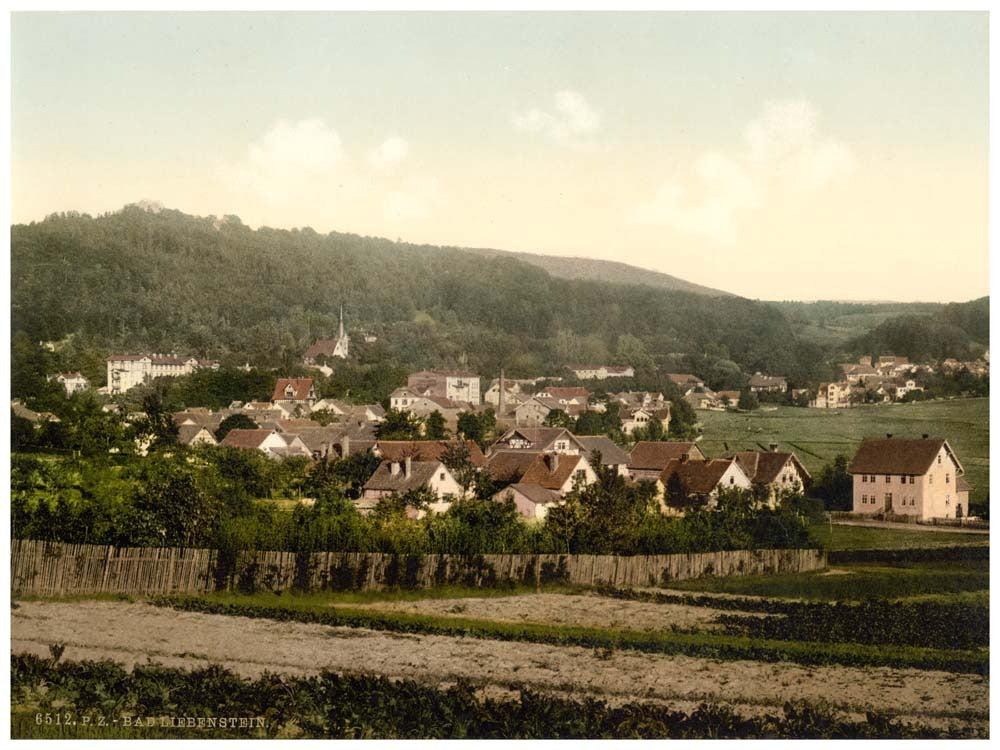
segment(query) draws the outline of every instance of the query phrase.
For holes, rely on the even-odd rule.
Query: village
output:
[[[567,368],[577,385],[559,385],[564,377],[506,378],[503,371],[487,385],[478,374],[463,370],[423,370],[409,374],[406,385],[391,391],[386,403],[354,404],[341,399],[319,397],[313,377],[278,377],[269,401],[232,402],[227,408],[188,407],[171,415],[179,445],[191,447],[221,447],[258,452],[277,461],[294,456],[321,462],[368,454],[379,460],[354,502],[360,513],[370,514],[381,500],[427,490],[435,500],[422,508],[407,507],[410,517],[445,512],[455,500],[472,496],[468,477],[455,476],[465,468],[486,474],[497,488],[493,500],[513,500],[520,516],[540,521],[570,493],[596,482],[600,467],[633,482],[651,482],[661,513],[680,515],[689,507],[713,507],[720,491],[750,491],[760,501],[774,507],[784,496],[807,491],[813,479],[795,452],[779,452],[775,443],[764,449],[706,456],[694,435],[682,440],[671,437],[672,403],[661,392],[615,390],[614,383],[634,377],[634,368],[622,365],[573,365]],[[858,517],[920,522],[969,518],[969,485],[961,462],[945,436],[877,434],[875,424],[847,467],[853,482],[852,513]],[[978,361],[911,364],[906,357],[886,355],[838,365],[844,380],[822,383],[814,390],[790,388],[786,377],[755,372],[740,391],[713,390],[692,373],[667,373],[688,408],[699,411],[747,410],[782,402],[819,409],[846,409],[860,404],[906,402],[923,393],[917,380],[938,370],[988,376],[989,351]],[[139,386],[220,366],[218,362],[169,354],[127,354],[107,358],[107,385],[96,390],[107,412],[123,408],[112,400]],[[350,357],[350,343],[341,312],[337,337],[317,340],[303,355],[302,366],[328,376],[331,363]],[[91,389],[86,378],[77,372],[50,375],[70,395]],[[58,416],[34,412],[15,400],[12,413],[37,425]],[[571,428],[589,421],[588,434],[574,434]],[[146,415],[132,411],[122,416],[131,422]]]

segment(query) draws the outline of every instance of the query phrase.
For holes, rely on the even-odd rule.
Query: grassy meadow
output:
[[[762,406],[760,410],[749,413],[702,411],[696,412],[704,430],[700,448],[710,457],[721,456],[739,450],[766,450],[770,443],[778,443],[779,450],[795,452],[810,473],[814,475],[841,453],[851,458],[863,437],[883,437],[887,432],[902,437],[919,437],[924,433],[947,439],[965,468],[967,481],[973,486],[972,501],[985,501],[989,495],[989,398],[862,406],[850,409],[836,410]]]

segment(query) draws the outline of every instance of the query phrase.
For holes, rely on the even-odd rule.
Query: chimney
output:
[[[400,471],[400,466],[399,462],[394,461],[390,463],[390,472],[391,476],[398,476]]]
[[[404,478],[410,478],[412,471],[412,460],[410,456],[405,457],[404,475],[403,473]]]
[[[778,443],[771,443],[770,442],[769,447],[770,452],[777,452],[778,447]]]
[[[886,433],[886,437],[887,439],[891,439],[893,436],[893,434],[891,433]]]

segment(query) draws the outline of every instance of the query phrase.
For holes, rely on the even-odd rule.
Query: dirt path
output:
[[[696,627],[701,630],[719,630],[724,626],[711,624],[722,613],[716,609],[676,604],[658,604],[589,595],[543,594],[498,597],[442,599],[426,599],[415,601],[395,601],[373,602],[363,605],[366,609],[463,617],[511,622],[533,622],[644,631],[663,630],[671,627],[688,628]]]
[[[341,672],[369,672],[439,684],[465,678],[478,685],[502,687],[518,682],[541,689],[596,695],[615,701],[627,699],[664,701],[679,706],[705,700],[741,706],[779,706],[791,699],[821,700],[850,713],[873,709],[940,726],[964,717],[981,727],[988,721],[989,681],[974,675],[883,668],[807,667],[793,664],[716,660],[621,651],[603,655],[584,648],[437,636],[405,635],[366,630],[175,611],[139,603],[97,602],[23,602],[12,614],[12,653],[48,654],[48,644],[65,643],[65,660],[111,658],[129,667],[152,660],[166,666],[195,667],[218,663],[244,676],[256,676],[265,671],[306,675],[325,669]]]

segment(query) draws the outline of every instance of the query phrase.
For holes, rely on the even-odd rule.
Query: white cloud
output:
[[[368,152],[344,148],[337,132],[320,118],[309,118],[297,122],[279,121],[248,146],[245,156],[237,164],[220,165],[219,176],[223,183],[258,199],[265,221],[286,225],[320,222],[335,226],[347,221],[374,222],[388,219],[400,223],[420,221],[430,216],[442,203],[444,194],[436,178],[409,174],[403,169],[409,150],[409,143],[399,135],[386,138],[378,147]]]
[[[380,171],[391,171],[407,157],[409,150],[409,144],[402,137],[393,136],[388,138],[377,148],[370,153],[369,162],[374,168]]]
[[[563,146],[587,147],[591,145],[593,136],[601,129],[601,115],[586,100],[584,96],[578,92],[570,90],[556,92],[554,99],[554,113],[534,108],[522,113],[515,113],[512,118],[513,125],[519,131],[542,135]]]
[[[293,123],[283,120],[277,122],[259,139],[249,146],[247,157],[244,163],[235,170],[236,178],[270,200],[279,199],[295,191],[296,187],[323,175],[330,175],[342,160],[343,152],[339,135],[320,118],[309,118]]]
[[[731,157],[713,151],[703,154],[696,162],[693,175],[683,185],[676,180],[666,180],[651,199],[637,206],[630,217],[634,222],[669,226],[682,232],[703,236],[718,244],[734,244],[754,213],[776,198],[797,200],[848,176],[855,169],[855,160],[849,147],[841,142],[825,137],[818,130],[818,113],[811,103],[801,100],[768,102],[760,115],[747,124],[744,132],[745,150]]]

